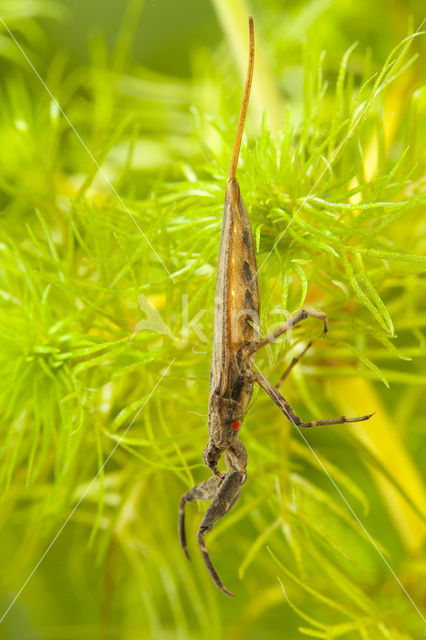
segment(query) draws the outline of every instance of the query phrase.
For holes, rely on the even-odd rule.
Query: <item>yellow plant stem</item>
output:
[[[398,426],[392,420],[370,382],[362,379],[333,380],[333,396],[342,412],[348,415],[357,415],[361,407],[377,411],[369,422],[350,426],[353,433],[371,452],[407,494],[422,513],[426,501],[426,490],[419,474],[398,432]],[[426,533],[425,525],[404,498],[381,472],[371,468],[373,476],[406,549],[412,552],[419,551],[424,542]],[[402,117],[407,94],[413,82],[412,73],[405,72],[393,85],[386,95],[383,113],[383,140],[386,153],[390,148]],[[374,132],[367,147],[364,160],[364,172],[366,180],[373,180],[377,173],[379,150],[377,132]],[[360,195],[356,194],[355,202],[361,199]],[[348,186],[356,187],[356,181]]]
[[[398,427],[386,410],[379,396],[370,382],[363,379],[333,379],[333,397],[340,412],[349,416],[358,415],[360,411],[375,411],[375,415],[368,422],[348,425],[355,437],[361,441],[394,479],[421,512],[426,504],[426,489],[398,431]],[[420,550],[425,540],[426,528],[421,519],[400,493],[382,473],[373,466],[369,465],[371,472],[401,539],[406,549],[414,553]]]
[[[276,86],[272,72],[263,53],[264,49],[259,31],[256,27],[256,15],[254,15],[256,48],[255,63],[255,69],[251,101],[259,124],[264,111],[267,110],[269,118],[269,125],[273,136],[282,125],[284,110],[279,93]],[[247,64],[248,18],[250,12],[245,0],[211,0],[234,55],[242,76],[245,76]]]

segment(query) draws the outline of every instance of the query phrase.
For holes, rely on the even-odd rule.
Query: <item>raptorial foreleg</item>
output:
[[[214,497],[201,522],[197,538],[202,556],[210,575],[217,587],[230,597],[234,595],[225,588],[212,563],[204,541],[204,536],[213,529],[214,524],[226,514],[232,507],[241,495],[241,484],[245,479],[241,471],[235,471],[227,475],[221,483]]]
[[[190,560],[190,559],[187,549],[187,545],[185,527],[185,503],[197,500],[211,500],[214,496],[223,480],[217,476],[211,476],[205,481],[196,485],[182,496],[179,507],[178,529],[180,545],[186,557]]]

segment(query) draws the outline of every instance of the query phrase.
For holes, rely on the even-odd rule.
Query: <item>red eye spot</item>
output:
[[[240,421],[236,420],[238,421],[233,422],[232,426],[232,430],[235,431],[239,429],[240,427]]]

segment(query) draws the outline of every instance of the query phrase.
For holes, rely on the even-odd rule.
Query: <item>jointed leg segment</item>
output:
[[[201,522],[197,537],[198,542],[203,559],[210,574],[217,587],[230,596],[234,595],[226,589],[223,584],[214,568],[204,542],[204,537],[213,527],[215,523],[229,511],[241,495],[241,483],[243,479],[241,471],[235,471],[226,476],[219,488],[212,501]]]
[[[307,428],[312,427],[364,421],[370,418],[374,414],[369,414],[364,416],[353,418],[347,418],[343,416],[333,419],[308,422],[304,422],[297,416],[292,408],[285,398],[279,393],[278,389],[282,383],[287,377],[295,365],[311,346],[313,342],[309,342],[300,355],[294,358],[274,387],[261,373],[252,372],[251,379],[259,384],[281,410],[291,423],[299,427]],[[274,341],[280,336],[301,321],[309,317],[313,317],[323,320],[324,324],[324,333],[328,332],[328,322],[326,314],[324,312],[302,309],[266,338],[256,340],[246,346],[246,354],[249,355],[253,354],[262,347]]]
[[[217,587],[229,596],[234,595],[225,588],[212,563],[204,541],[205,535],[212,530],[214,524],[230,510],[241,494],[241,486],[246,480],[247,455],[243,444],[238,440],[229,443],[217,442],[210,437],[203,454],[206,465],[214,475],[191,489],[181,498],[179,512],[179,538],[181,547],[188,559],[185,525],[185,503],[197,500],[212,500],[201,522],[197,536],[200,551],[210,575]],[[333,419],[304,422],[296,414],[289,403],[277,390],[300,359],[312,347],[310,341],[300,354],[294,358],[274,387],[260,372],[246,370],[243,375],[247,375],[247,382],[257,382],[280,409],[291,423],[298,427],[306,428],[325,425],[333,425],[368,420],[373,414],[352,418],[342,416]],[[281,335],[301,321],[309,317],[320,318],[324,323],[324,334],[328,328],[327,316],[324,312],[301,310],[266,338],[253,341],[244,347],[243,357],[248,358],[260,348],[274,341]],[[227,471],[222,473],[217,470],[217,463],[222,453],[224,453]]]
[[[313,344],[311,340],[304,349],[299,355],[294,357],[289,365],[285,371],[275,385],[276,390],[277,389],[281,386],[284,381],[288,376],[294,367],[305,354]]]
[[[265,338],[256,340],[247,345],[246,351],[246,355],[251,355],[264,346],[273,342],[291,328],[303,320],[309,317],[317,318],[323,320],[324,326],[324,333],[328,332],[328,322],[327,315],[323,312],[318,311],[301,309],[285,323],[280,327],[279,327],[271,334]]]
[[[308,422],[304,422],[297,416],[289,403],[279,392],[276,387],[272,386],[264,376],[257,372],[253,372],[252,377],[270,397],[281,410],[290,422],[296,426],[304,428],[319,426],[331,425],[364,421],[369,419],[374,414],[368,414],[360,417],[348,418],[341,416],[338,418]]]
[[[213,565],[204,542],[204,535],[213,529],[214,524],[228,512],[238,499],[241,494],[241,485],[244,480],[243,471],[224,472],[223,477],[213,476],[201,484],[197,485],[183,496],[180,503],[179,516],[179,537],[181,546],[187,558],[190,559],[187,550],[184,516],[184,508],[186,502],[191,502],[198,499],[203,500],[213,499],[203,518],[200,525],[197,537],[198,542],[203,559],[210,574],[217,587],[230,596],[234,596],[224,586]]]
[[[195,486],[183,495],[180,501],[179,510],[178,528],[180,545],[184,553],[188,560],[190,559],[187,549],[186,533],[185,528],[185,503],[197,500],[211,500],[216,493],[222,481],[220,477],[213,475],[203,482]]]

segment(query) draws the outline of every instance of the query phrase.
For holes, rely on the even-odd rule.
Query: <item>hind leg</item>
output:
[[[348,423],[365,421],[372,417],[373,413],[358,417],[348,418],[341,416],[337,418],[307,422],[303,422],[301,418],[297,416],[289,403],[279,392],[261,373],[253,372],[252,377],[282,411],[289,421],[297,427],[308,428],[312,427]]]

